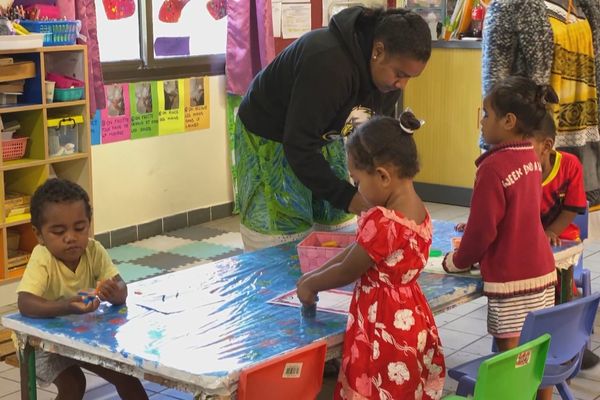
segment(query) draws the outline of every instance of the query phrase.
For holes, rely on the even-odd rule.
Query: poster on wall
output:
[[[159,118],[157,82],[138,82],[129,84],[131,111],[131,139],[137,139],[157,136],[159,132],[158,124]]]
[[[105,86],[106,98],[106,108],[101,111],[101,131],[102,143],[111,143],[119,141],[129,140],[131,136],[129,86],[126,84],[113,84]]]
[[[191,131],[210,128],[210,112],[209,89],[208,84],[209,82],[207,77],[193,77],[185,80],[185,110],[185,131]]]
[[[92,119],[90,124],[91,126],[91,145],[96,145],[101,144],[101,115],[100,110],[96,110],[96,111]]]
[[[158,81],[157,87],[158,91],[159,119],[159,134],[162,135],[177,133],[181,133],[185,131],[184,101],[184,79],[172,80]]]

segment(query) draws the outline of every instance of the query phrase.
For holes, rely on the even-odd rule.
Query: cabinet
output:
[[[17,160],[5,161],[0,159],[0,285],[19,279],[24,270],[24,264],[16,267],[9,264],[9,248],[13,247],[18,233],[18,250],[24,252],[31,252],[37,243],[30,221],[30,214],[26,212],[8,216],[7,198],[12,192],[30,196],[47,178],[55,176],[71,180],[82,186],[91,195],[91,155],[87,55],[86,47],[81,45],[72,45],[23,50],[0,51],[0,57],[11,57],[15,61],[32,61],[35,65],[35,77],[26,79],[23,92],[17,99],[17,104],[0,106],[0,115],[3,121],[16,121],[21,126],[15,135],[28,138],[24,157]],[[76,78],[85,82],[84,96],[81,100],[62,102],[49,102],[45,95],[45,80],[46,72],[51,72]],[[50,155],[49,128],[49,121],[80,115],[75,129],[69,132],[75,135],[77,144],[76,151],[60,155]]]

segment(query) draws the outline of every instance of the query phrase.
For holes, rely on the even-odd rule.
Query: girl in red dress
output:
[[[405,112],[399,121],[386,117],[376,117],[360,126],[347,142],[348,164],[351,175],[361,194],[373,207],[360,217],[356,243],[315,271],[304,275],[298,282],[298,297],[306,305],[314,304],[317,292],[346,285],[358,280],[350,308],[340,373],[334,399],[370,400],[440,399],[442,393],[445,371],[443,352],[433,315],[416,280],[427,262],[432,235],[431,220],[423,203],[414,190],[413,179],[419,169],[416,146],[412,134],[422,124],[409,112]]]

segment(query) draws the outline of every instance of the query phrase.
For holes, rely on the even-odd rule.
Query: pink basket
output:
[[[15,138],[10,140],[2,140],[2,155],[3,161],[15,160],[20,159],[24,156],[26,151],[27,137],[23,137],[19,138]]]
[[[302,273],[309,272],[320,267],[329,260],[344,250],[345,247],[355,242],[357,234],[353,233],[327,232],[311,232],[303,241],[298,244],[297,249]],[[323,247],[321,243],[335,241],[339,247]]]

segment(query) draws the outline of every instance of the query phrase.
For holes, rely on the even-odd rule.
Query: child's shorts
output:
[[[53,383],[60,374],[73,365],[80,365],[76,360],[56,354],[36,349],[35,353],[36,367],[36,375],[38,383],[42,386],[47,386]]]
[[[488,298],[488,315],[487,320],[488,332],[495,337],[502,338],[518,337],[519,336],[526,317],[529,312],[554,306],[555,302],[555,289],[553,285],[539,292],[505,298]]]

